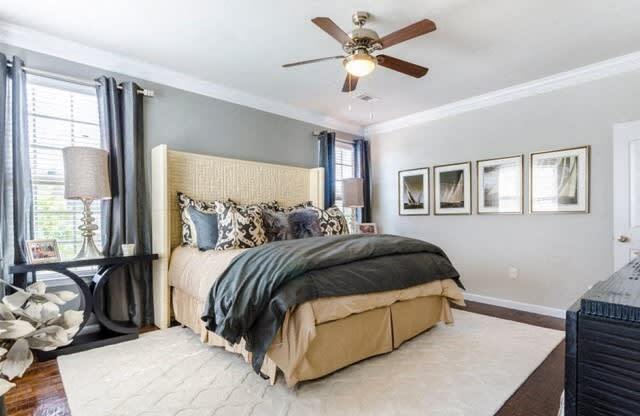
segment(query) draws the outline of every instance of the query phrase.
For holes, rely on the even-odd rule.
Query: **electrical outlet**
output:
[[[519,275],[519,269],[515,268],[517,267],[510,266],[508,270],[508,277],[511,279],[517,279]]]

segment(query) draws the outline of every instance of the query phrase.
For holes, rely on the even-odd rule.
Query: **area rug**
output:
[[[281,376],[276,386],[269,386],[238,356],[219,348],[203,345],[191,330],[177,327],[145,334],[136,340],[58,358],[61,375],[73,416],[125,415],[132,416],[295,415],[379,415],[488,416],[494,414],[563,339],[563,332],[455,310],[455,325],[439,325],[407,342],[394,352],[366,360],[318,380],[302,383],[293,389],[286,388]]]

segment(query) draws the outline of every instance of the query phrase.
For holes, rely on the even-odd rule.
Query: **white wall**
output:
[[[471,293],[556,308],[567,308],[594,282],[608,277],[613,267],[612,242],[612,127],[614,123],[640,119],[640,72],[634,72],[532,97],[370,137],[371,145],[373,197],[373,217],[382,232],[411,236],[435,243],[446,251],[461,274],[464,283]],[[528,215],[476,215],[475,160],[570,147],[580,145],[592,145],[591,198],[591,214]],[[470,216],[399,216],[397,206],[397,172],[400,170],[473,160],[473,200],[474,214]],[[520,277],[515,280],[509,279],[507,273],[510,264],[520,269]],[[525,177],[528,181],[528,162],[526,157]]]

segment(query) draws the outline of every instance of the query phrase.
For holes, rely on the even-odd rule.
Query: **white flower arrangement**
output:
[[[16,385],[10,381],[16,377],[21,377],[33,362],[33,355],[32,350],[50,351],[71,343],[83,320],[83,311],[68,310],[61,313],[60,306],[76,298],[77,294],[70,291],[46,292],[46,284],[42,282],[37,282],[29,286],[24,290],[0,280],[1,283],[14,289],[15,293],[3,297],[0,306],[0,397]]]

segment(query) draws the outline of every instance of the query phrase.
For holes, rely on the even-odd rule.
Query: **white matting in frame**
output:
[[[513,156],[477,161],[477,197],[478,205],[477,212],[481,214],[523,214],[523,188],[524,166],[524,155]]]
[[[531,153],[530,158],[530,190],[529,201],[531,213],[556,213],[560,212],[589,213],[590,167],[590,145],[574,148],[554,151]]]
[[[472,210],[471,173],[471,162],[465,162],[438,166],[434,166],[434,215],[470,215]]]
[[[398,201],[399,215],[430,215],[430,168],[418,168],[416,169],[406,170],[398,172]]]

